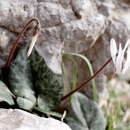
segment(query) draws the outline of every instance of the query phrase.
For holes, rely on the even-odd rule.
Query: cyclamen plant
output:
[[[90,81],[98,75],[111,61],[113,61],[115,68],[115,73],[119,75],[125,75],[129,69],[130,67],[130,62],[129,58],[130,54],[130,40],[127,41],[125,46],[122,50],[121,44],[119,45],[119,49],[117,49],[116,43],[114,39],[111,39],[110,42],[110,50],[111,56],[95,73],[84,81],[83,83],[74,90],[73,90],[69,93],[61,98],[61,101],[64,100],[73,94],[78,91],[82,88]],[[36,26],[34,28],[33,32],[32,41],[30,45],[29,49],[27,53],[28,58],[29,57],[33,49],[35,44],[38,37],[39,32],[40,28],[40,23],[38,19],[34,18],[30,20],[29,20],[25,26],[24,27],[20,34],[19,34],[17,38],[14,42],[14,44],[11,49],[10,53],[7,59],[7,61],[5,67],[9,67],[10,65],[15,51],[20,39],[27,29],[30,24],[35,21],[36,22]],[[126,57],[125,55],[126,53]]]

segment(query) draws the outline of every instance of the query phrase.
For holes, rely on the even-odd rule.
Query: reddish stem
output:
[[[34,18],[30,20],[29,20],[24,27],[20,33],[17,37],[15,41],[12,43],[13,45],[9,53],[9,55],[7,59],[7,61],[5,65],[5,66],[7,69],[10,65],[14,55],[14,53],[17,47],[21,37],[22,37],[22,36],[26,31],[31,23],[35,21],[37,25],[36,25],[37,27],[39,23],[38,19]]]
[[[78,87],[74,90],[73,90],[66,95],[61,98],[61,102],[62,101],[66,99],[73,94],[78,91],[82,88],[90,81],[100,73],[112,60],[112,58],[111,58],[109,59],[108,59],[106,63],[102,65],[102,67],[98,70],[91,76],[87,79]]]

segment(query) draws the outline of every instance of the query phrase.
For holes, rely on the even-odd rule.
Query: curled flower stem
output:
[[[35,21],[36,22],[36,26],[34,27],[38,28],[39,24],[40,24],[38,19],[36,18],[32,18],[34,19],[29,20],[23,28],[19,35],[18,35],[16,39],[12,44],[13,45],[9,53],[9,55],[7,59],[7,61],[4,67],[7,68],[9,67],[13,58],[14,54],[15,51],[19,43],[20,39],[26,31],[31,23]],[[34,35],[34,34],[33,33],[33,35]]]
[[[78,87],[74,90],[70,92],[61,98],[61,102],[62,101],[66,99],[76,92],[80,90],[82,88],[90,81],[100,73],[112,60],[112,58],[108,59],[106,63],[102,65],[100,69],[95,72],[94,74],[87,79]]]

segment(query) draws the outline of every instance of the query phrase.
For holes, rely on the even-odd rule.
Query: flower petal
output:
[[[127,55],[125,63],[123,67],[122,73],[125,74],[130,67],[130,45],[127,50]]]
[[[110,51],[113,62],[115,65],[116,60],[117,48],[116,43],[114,39],[111,39],[110,42]]]
[[[38,37],[38,32],[34,37],[33,35],[32,41],[31,41],[29,49],[27,53],[27,57],[29,57],[33,49]]]
[[[124,51],[122,49],[121,44],[120,42],[118,54],[116,60],[115,64],[116,72],[116,73],[120,75],[122,71],[123,64],[124,56]]]
[[[128,39],[123,50],[125,52],[128,47],[129,47],[130,43],[130,39]]]

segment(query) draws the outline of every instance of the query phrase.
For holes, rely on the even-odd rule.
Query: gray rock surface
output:
[[[48,61],[52,56],[53,58],[53,54],[57,54],[57,59],[60,59],[57,62],[61,61],[61,57],[58,57],[59,52],[57,53],[56,49],[52,49],[54,45],[55,46],[61,46],[66,50],[77,52],[80,52],[85,50],[92,46],[95,42],[96,40],[104,30],[106,26],[105,21],[105,17],[101,14],[98,13],[97,9],[93,5],[90,0],[84,1],[86,0],[81,0],[81,4],[79,0],[78,0],[70,2],[69,0],[64,1],[56,0],[51,1],[49,0],[40,1],[32,0],[24,0],[20,1],[14,0],[3,0],[5,1],[0,1],[0,26],[5,27],[7,31],[12,30],[15,32],[21,30],[21,28],[25,22],[26,21],[33,17],[37,17],[40,20],[41,24],[41,34],[39,40],[37,44],[37,48],[46,48],[47,51],[45,51],[41,50],[46,61],[49,65]],[[51,54],[50,50],[52,50]],[[53,68],[51,69],[55,71]]]
[[[47,118],[39,117],[33,114],[31,114],[27,112],[17,109],[0,109],[0,130],[71,130],[71,128],[69,126],[62,122],[52,118]]]

